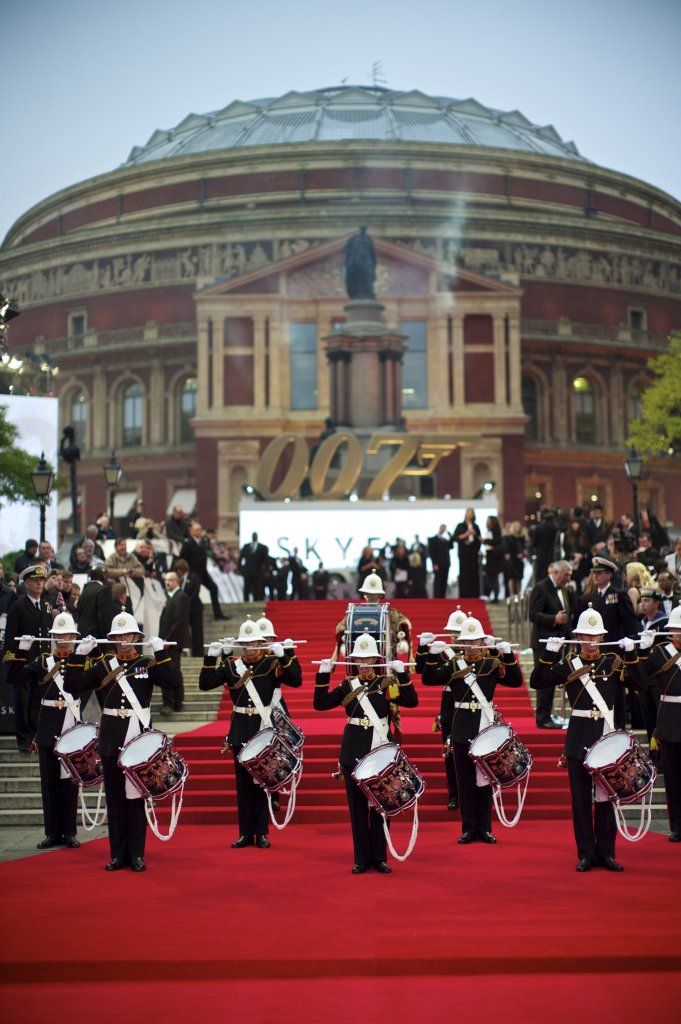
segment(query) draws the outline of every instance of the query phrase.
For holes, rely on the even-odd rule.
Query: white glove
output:
[[[294,651],[294,644],[291,638],[286,638],[283,642],[283,646],[285,650],[290,651]]]
[[[284,655],[284,648],[282,644],[274,642],[270,646],[271,653],[276,657],[281,659]]]
[[[319,674],[331,674],[334,667],[334,662],[330,659],[324,659],[320,662],[319,669]]]
[[[221,651],[225,656],[229,656],[233,652],[234,646],[233,642],[226,640],[221,643]]]
[[[30,638],[26,639],[22,638],[19,642],[18,646],[20,651],[28,651],[34,645],[34,640]]]
[[[398,660],[394,660],[389,662],[387,667],[397,674],[404,674],[406,671],[406,666],[402,661]]]
[[[452,647],[446,644],[442,653],[445,658],[450,661],[455,657],[455,653]]]
[[[76,648],[75,655],[88,655],[96,646],[96,639],[90,635],[88,635],[80,641]]]
[[[499,654],[503,655],[507,655],[511,654],[511,648],[510,643],[505,641],[501,641],[497,644],[496,648]]]
[[[165,643],[160,637],[156,636],[151,636],[147,642],[153,652],[156,653],[164,649]]]
[[[564,643],[564,639],[559,637],[552,637],[548,639],[546,646],[547,651],[556,653],[560,651]]]
[[[485,645],[489,647],[496,647],[496,638],[492,635],[486,635],[484,639]]]
[[[215,641],[210,644],[207,650],[207,657],[219,657],[223,649],[223,644],[219,641]]]
[[[421,645],[429,645],[434,642],[435,638],[434,634],[430,632],[425,632],[420,634],[419,643]]]
[[[642,651],[649,648],[653,645],[655,638],[656,633],[652,630],[645,630],[641,633],[640,642],[640,647]]]
[[[623,637],[619,642],[619,646],[622,650],[626,652],[630,652],[634,650],[634,640],[628,637]]]
[[[436,641],[431,644],[430,649],[431,654],[439,655],[443,653],[447,649],[447,644],[442,641]]]

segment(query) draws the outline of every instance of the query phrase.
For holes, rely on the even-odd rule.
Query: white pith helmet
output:
[[[110,631],[108,634],[108,639],[114,639],[118,636],[128,634],[135,634],[139,637],[144,636],[140,630],[137,622],[132,614],[126,613],[121,613],[114,618]]]
[[[364,633],[357,637],[354,644],[351,657],[356,658],[363,658],[378,657],[379,653],[375,638],[365,631]]]
[[[262,641],[264,638],[259,628],[258,623],[253,621],[249,617],[241,624],[238,639],[238,643],[250,643]]]
[[[669,630],[681,630],[681,604],[672,609],[668,619],[667,628]]]
[[[455,611],[451,613],[444,628],[446,632],[461,632],[463,625],[466,621],[467,617],[459,606]]]
[[[460,636],[460,640],[481,640],[486,638],[486,633],[479,620],[471,616],[467,616],[461,627]]]
[[[574,629],[574,633],[594,636],[604,634],[607,632],[605,628],[601,614],[590,605],[587,609],[582,612]]]
[[[272,622],[267,618],[263,616],[256,623],[257,626],[263,638],[270,639],[276,639],[277,634],[274,629]]]
[[[374,595],[381,595],[385,594],[383,583],[380,576],[374,572],[368,574],[358,592]]]
[[[76,636],[80,635],[73,618],[69,613],[60,613],[55,619],[49,632],[55,636],[71,634]]]

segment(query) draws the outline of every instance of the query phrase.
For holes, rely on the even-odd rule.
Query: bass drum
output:
[[[352,651],[355,640],[366,631],[375,639],[381,660],[386,662],[392,659],[392,649],[390,631],[389,604],[353,604],[349,605],[346,614],[346,629],[344,637],[346,656]]]

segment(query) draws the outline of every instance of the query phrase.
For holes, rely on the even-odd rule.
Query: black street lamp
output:
[[[638,488],[638,482],[640,478],[643,466],[643,460],[632,445],[628,456],[624,464],[625,472],[632,486],[633,514],[634,527],[637,537],[639,530]]]
[[[114,450],[112,452],[109,461],[104,465],[103,469],[107,486],[109,490],[109,512],[110,528],[113,529],[114,511],[114,499],[118,484],[123,471],[122,467],[117,464]]]
[[[43,451],[38,465],[35,470],[31,473],[31,478],[34,489],[40,508],[40,541],[45,542],[45,512],[46,506],[49,502],[50,495],[54,482],[54,473],[45,460]]]
[[[78,504],[77,463],[80,458],[80,450],[75,440],[75,429],[71,426],[66,426],[63,431],[60,447],[60,457],[69,465],[70,475],[71,500],[72,512],[72,528],[74,535],[79,535]]]

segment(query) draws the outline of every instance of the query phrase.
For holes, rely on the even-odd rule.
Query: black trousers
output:
[[[192,656],[203,658],[205,653],[203,645],[204,641],[203,610],[203,605],[199,608],[194,608],[190,609],[189,620],[191,639]]]
[[[32,680],[25,680],[14,685],[15,723],[15,734],[18,748],[28,748],[34,739],[40,710],[40,693],[38,683]]]
[[[491,817],[492,795],[490,786],[479,787],[476,783],[475,764],[470,756],[468,743],[455,743],[452,746],[457,779],[459,799],[462,821],[462,833],[470,833],[477,834],[491,831]]]
[[[213,613],[215,617],[222,617],[222,612],[219,600],[219,594],[217,585],[207,571],[201,578],[201,582],[207,589],[210,595]]]
[[[595,802],[593,795],[593,780],[582,761],[576,758],[568,757],[567,762],[572,804],[573,827],[579,859],[592,858],[598,855],[605,857],[614,857],[617,830],[614,807],[610,802]]]
[[[543,687],[536,691],[535,722],[540,726],[550,720],[552,715],[555,687]],[[533,651],[535,668],[543,652],[535,649]]]
[[[632,703],[638,702],[643,722],[643,725],[646,730],[648,741],[650,742],[656,725],[659,703],[659,687],[654,685],[644,691],[638,692],[631,690],[630,695]]]
[[[660,745],[670,828],[672,832],[681,833],[681,743],[670,742],[660,740]]]
[[[181,652],[178,647],[168,649],[168,653],[171,661],[174,675],[179,685],[178,689],[162,691],[162,702],[164,707],[176,710],[180,710],[184,702],[184,684],[181,666]]]
[[[243,577],[244,586],[243,587],[243,600],[245,601],[258,600],[257,587],[257,582],[255,577],[250,575]]]
[[[125,794],[125,777],[123,772],[118,766],[116,758],[101,755],[107,808],[107,818],[111,858],[129,862],[134,858],[144,856],[147,824],[143,798],[128,800]]]
[[[449,565],[439,570],[433,574],[433,598],[446,598],[446,593],[447,581],[449,570]]]
[[[626,689],[623,685],[616,688],[613,713],[615,729],[626,729]]]
[[[51,747],[39,746],[38,751],[44,823],[46,837],[75,836],[77,831],[77,815],[78,787],[69,779],[60,779],[60,762]]]
[[[444,765],[447,782],[448,800],[458,799],[458,787],[454,759],[451,748],[448,741],[451,734],[452,722],[452,714],[448,715],[441,714],[440,718],[442,742],[447,752],[444,758]]]
[[[383,817],[369,803],[365,795],[352,778],[352,767],[343,766],[343,771],[352,832],[355,864],[367,866],[387,860],[387,845],[383,828]]]
[[[266,835],[269,831],[269,813],[266,794],[261,786],[257,785],[249,771],[238,761],[237,755],[241,748],[233,749],[235,773],[239,834],[243,836],[251,837],[259,835]]]

